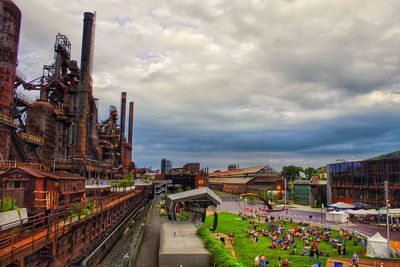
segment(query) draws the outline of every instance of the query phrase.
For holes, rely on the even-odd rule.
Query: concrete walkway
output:
[[[158,260],[160,237],[160,232],[161,222],[168,219],[165,217],[160,217],[160,208],[159,201],[156,201],[153,206],[149,216],[147,225],[145,226],[143,242],[142,242],[139,254],[135,263],[135,266],[140,267],[158,267],[159,259]]]

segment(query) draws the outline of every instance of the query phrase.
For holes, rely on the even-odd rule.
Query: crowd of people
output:
[[[366,241],[362,237],[355,234],[351,231],[345,229],[341,229],[336,236],[333,235],[329,226],[323,227],[312,225],[305,223],[300,223],[298,227],[287,227],[284,218],[276,217],[268,215],[262,218],[241,212],[239,214],[242,220],[249,221],[249,225],[244,230],[249,238],[252,238],[253,242],[260,242],[259,236],[263,236],[267,238],[271,241],[268,245],[268,249],[290,250],[290,255],[295,255],[308,256],[311,261],[319,263],[320,256],[329,257],[327,250],[318,248],[321,242],[325,242],[329,244],[333,251],[337,251],[337,255],[341,256],[349,253],[347,246],[350,241],[355,246],[361,245],[364,252],[366,247]],[[268,266],[269,261],[267,261],[264,255],[257,255],[259,266]],[[287,259],[283,260],[279,259],[279,266],[289,266],[290,263]],[[355,252],[352,258],[354,264],[358,265],[358,256]],[[302,243],[302,247],[297,251],[298,247],[298,243]],[[303,242],[295,242],[300,239]]]

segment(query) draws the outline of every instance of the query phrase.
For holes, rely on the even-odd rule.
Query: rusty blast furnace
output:
[[[103,122],[98,122],[98,101],[93,94],[93,81],[92,77],[95,27],[95,13],[85,12],[83,22],[83,31],[80,69],[76,60],[71,59],[71,44],[66,35],[58,34],[55,39],[54,50],[54,60],[52,64],[43,66],[42,76],[28,82],[23,75],[16,71],[21,19],[21,12],[13,2],[8,0],[0,0],[0,16],[2,29],[0,33],[0,88],[0,168],[6,169],[16,165],[28,165],[32,168],[45,169],[55,171],[59,170],[79,174],[88,178],[120,178],[129,171],[134,171],[135,167],[132,159],[133,137],[133,119],[134,107],[133,102],[129,102],[129,111],[128,140],[125,136],[126,110],[127,93],[122,92],[120,115],[114,105],[110,107],[109,118]],[[39,91],[39,100],[33,101],[20,92],[25,90],[32,91]]]

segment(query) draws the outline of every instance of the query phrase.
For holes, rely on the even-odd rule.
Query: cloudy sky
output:
[[[211,1],[185,0],[178,1],[148,0],[72,0],[67,2],[59,0],[14,0],[23,12],[18,68],[31,80],[41,74],[42,65],[51,63],[55,35],[60,32],[68,36],[72,44],[73,58],[80,60],[83,11],[97,11],[94,71],[94,93],[100,99],[101,119],[106,119],[109,104],[114,104],[119,107],[120,91],[127,91],[129,99],[135,100],[135,160],[138,165],[159,168],[161,157],[171,159],[175,167],[187,162],[200,162],[211,169],[224,169],[230,162],[246,166],[268,164],[277,169],[289,164],[317,167],[341,159],[362,159],[400,149],[400,30],[400,1],[331,1],[215,0]]]

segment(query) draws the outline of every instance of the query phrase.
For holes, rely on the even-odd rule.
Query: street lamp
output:
[[[389,186],[388,181],[384,181],[385,198],[386,204],[386,218],[387,236],[387,248],[388,258],[390,258],[390,245],[389,228],[389,209],[390,205],[389,200]]]
[[[284,202],[285,216],[288,216],[287,205],[287,181],[285,177],[281,177],[284,179]]]

